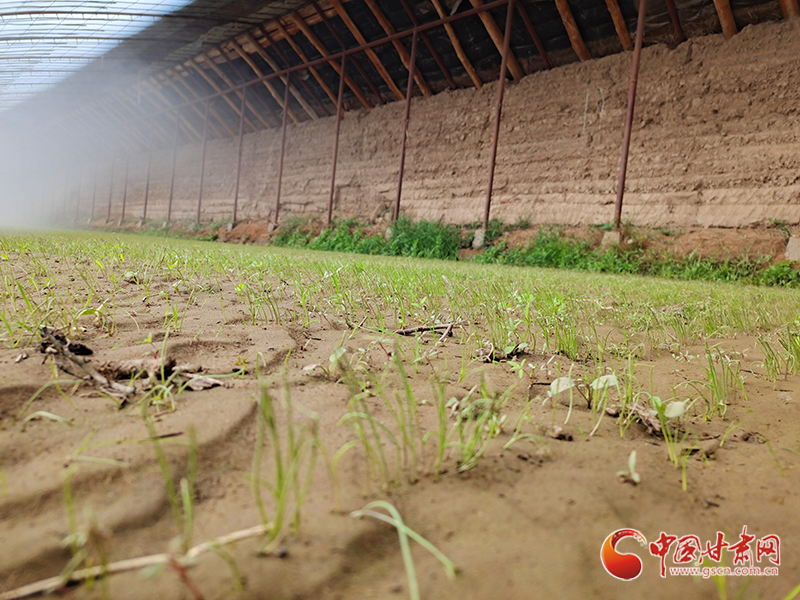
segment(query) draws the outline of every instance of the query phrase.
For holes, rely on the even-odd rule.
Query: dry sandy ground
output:
[[[726,577],[728,598],[784,598],[800,581],[800,497],[797,493],[800,458],[800,386],[796,377],[771,383],[762,374],[760,349],[753,336],[714,340],[728,355],[740,357],[748,397],[735,396],[725,419],[688,418],[683,426],[700,443],[724,441],[707,461],[695,454],[685,461],[686,492],[682,488],[682,471],[669,460],[665,443],[636,422],[622,439],[614,416],[606,416],[594,436],[589,436],[597,418],[577,400],[565,426],[570,407],[544,400],[551,380],[583,365],[549,353],[519,355],[536,368],[532,377],[519,378],[507,362],[474,362],[459,382],[459,368],[474,359],[457,334],[440,342],[429,332],[403,338],[347,325],[339,315],[318,316],[306,327],[249,325],[241,299],[230,283],[219,297],[187,311],[182,331],[168,334],[167,355],[211,374],[228,374],[245,364],[249,372],[224,379],[230,386],[179,394],[175,406],[149,407],[176,481],[187,474],[188,434],[193,426],[200,451],[196,476],[194,543],[200,542],[261,523],[249,480],[257,439],[256,417],[258,392],[255,364],[271,379],[275,398],[282,398],[281,367],[286,364],[286,381],[298,423],[308,424],[310,411],[318,415],[320,437],[329,457],[355,436],[341,423],[351,394],[346,384],[324,373],[332,354],[343,341],[347,361],[379,376],[388,367],[387,389],[405,393],[389,355],[399,339],[404,367],[417,401],[423,431],[438,427],[431,382],[434,372],[450,372],[445,397],[463,399],[483,377],[490,395],[510,391],[505,428],[473,469],[459,473],[456,459],[449,455],[438,478],[433,472],[434,442],[421,444],[418,479],[404,472],[399,483],[382,490],[379,480],[367,473],[361,446],[346,452],[338,463],[338,493],[319,458],[296,535],[287,530],[278,553],[259,556],[260,538],[227,547],[244,589],[237,591],[229,562],[211,551],[186,572],[204,598],[407,598],[408,587],[396,531],[386,524],[349,516],[373,498],[386,498],[396,506],[408,525],[440,548],[462,571],[452,582],[431,554],[414,544],[413,553],[422,598],[722,598],[711,578],[659,576],[659,560],[629,539],[619,549],[640,555],[643,574],[633,582],[616,581],[602,567],[599,548],[607,536],[620,528],[636,528],[652,543],[662,533],[697,536],[703,544],[721,531],[733,545],[744,527],[758,539],[771,534],[781,536],[779,577]],[[64,395],[49,387],[26,412],[45,411],[69,418],[70,426],[44,418],[20,424],[19,409],[54,375],[50,361],[32,342],[27,348],[0,349],[0,450],[3,484],[0,500],[0,592],[61,572],[73,554],[62,542],[69,532],[68,507],[73,506],[78,530],[92,529],[93,557],[102,548],[110,561],[169,551],[178,532],[151,438],[135,402],[121,409],[90,385],[62,385]],[[84,316],[81,340],[95,351],[91,363],[159,355],[164,339],[164,305],[153,299],[151,305],[127,307],[133,319],[120,319],[113,336]],[[150,580],[135,572],[112,576],[106,584],[66,589],[62,595],[78,598],[192,598],[192,593],[173,568]],[[704,345],[686,345],[677,358],[668,351],[647,351],[637,360],[636,377],[663,391],[703,376]],[[538,436],[518,441],[506,450],[517,416],[531,397],[532,417],[521,431]],[[642,483],[635,486],[617,477],[634,448]],[[375,395],[365,399],[376,417],[391,423],[386,406]],[[265,446],[263,478],[271,479],[271,445]],[[416,363],[409,348],[439,351]],[[564,426],[566,440],[548,436],[553,425]],[[64,483],[70,473],[73,501],[66,500]],[[278,423],[285,436],[286,413],[278,410]],[[264,487],[268,514],[274,511]]]

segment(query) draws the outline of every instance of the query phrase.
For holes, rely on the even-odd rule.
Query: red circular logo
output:
[[[627,537],[632,537],[643,546],[646,546],[647,542],[645,538],[639,531],[632,529],[620,529],[609,535],[605,540],[601,548],[601,560],[604,567],[608,573],[618,579],[625,581],[629,581],[637,578],[642,573],[642,561],[637,555],[629,553],[625,554],[619,553],[616,549],[617,544],[623,539]]]

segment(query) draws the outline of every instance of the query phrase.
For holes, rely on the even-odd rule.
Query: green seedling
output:
[[[261,552],[268,553],[280,542],[290,511],[290,502],[294,500],[294,510],[291,516],[292,530],[296,533],[300,524],[301,510],[307,494],[315,468],[317,453],[320,446],[316,414],[306,412],[312,422],[307,426],[299,426],[294,419],[295,404],[289,394],[289,388],[284,375],[282,410],[286,421],[284,427],[279,429],[275,403],[266,382],[262,381],[258,407],[257,437],[250,479],[262,524],[268,534],[265,544],[261,547]],[[262,474],[263,447],[269,438],[272,453],[273,465],[271,477],[267,478]],[[272,520],[268,519],[267,511],[262,494],[262,487],[268,490],[274,503]]]
[[[417,578],[408,540],[410,538],[418,543],[436,557],[442,564],[448,578],[455,579],[457,572],[457,566],[450,560],[435,546],[406,525],[396,508],[388,502],[382,501],[373,501],[360,510],[352,512],[351,516],[355,518],[361,518],[368,516],[382,521],[395,527],[398,533],[405,568],[409,587],[409,595],[412,600],[419,600],[420,596]],[[373,509],[384,509],[389,515],[379,512]]]
[[[616,475],[624,481],[637,485],[641,482],[641,478],[639,474],[636,470],[636,465],[637,455],[636,450],[632,450],[628,458],[627,465],[627,471],[618,471]]]

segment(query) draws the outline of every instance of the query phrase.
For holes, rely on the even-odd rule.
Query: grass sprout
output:
[[[383,501],[372,501],[360,510],[352,512],[351,516],[355,518],[371,517],[392,525],[397,530],[409,587],[409,594],[412,600],[419,600],[420,596],[416,573],[408,539],[412,539],[436,557],[442,564],[449,579],[455,579],[457,572],[457,566],[450,560],[434,545],[406,525],[396,508],[390,503]],[[374,509],[384,509],[387,515]]]

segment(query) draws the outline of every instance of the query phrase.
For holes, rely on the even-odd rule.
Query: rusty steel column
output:
[[[425,32],[421,32],[422,38],[432,56],[447,80],[450,86],[454,91],[458,87],[446,66]],[[419,22],[415,15],[413,9],[409,4],[408,0],[400,0],[413,25],[414,35],[417,35],[417,29],[419,26]],[[412,41],[412,48],[413,46],[413,39]]]
[[[113,195],[113,189],[116,159],[112,155],[111,171],[111,175],[109,185],[109,193],[106,224],[110,221],[112,203]]]
[[[172,164],[170,186],[166,223],[167,228],[170,224],[171,220],[174,191],[174,186],[176,169],[177,155],[179,135],[180,111],[176,109],[175,114],[175,123],[173,143]]]
[[[129,175],[130,157],[131,153],[129,149],[127,154],[126,161],[123,194],[121,210],[121,214],[119,223],[122,224],[123,220],[124,222],[126,208],[128,187],[129,181]]]
[[[483,220],[483,227],[487,230],[489,221],[494,177],[496,162],[497,149],[501,119],[507,65],[509,52],[514,9],[514,0],[509,0],[507,7],[507,11],[505,27],[503,48],[496,104],[494,128],[491,152],[489,173]]]
[[[411,97],[413,90],[418,37],[416,30],[412,37],[412,45],[409,68],[409,76],[407,86],[404,117],[401,140],[397,193],[392,218],[393,223],[398,219],[399,215],[403,181],[406,150],[407,131],[410,118]]]
[[[94,220],[96,201],[96,196],[98,176],[99,164],[99,156],[95,159],[94,180],[93,185],[92,198],[91,209],[89,222]]]
[[[240,124],[238,136],[238,154],[236,175],[234,195],[234,202],[232,216],[232,226],[236,225],[238,213],[238,201],[240,184],[241,164],[243,144],[243,140],[246,104],[247,87],[242,89],[242,99],[240,113]]]
[[[284,106],[282,118],[281,139],[281,146],[279,160],[275,212],[275,223],[278,224],[282,183],[283,170],[284,166],[285,146],[286,136],[289,93],[291,82],[291,74],[288,74],[285,84],[284,102]]]
[[[147,167],[146,178],[146,182],[144,200],[143,209],[142,222],[146,221],[149,196],[151,173],[151,168],[153,148],[153,139],[154,133],[153,120],[151,117],[150,124]]]
[[[674,0],[664,0],[670,16],[678,43],[682,43],[687,39],[681,23]]]
[[[622,147],[622,154],[618,182],[614,219],[614,229],[619,230],[621,222],[621,217],[629,150],[638,76],[644,29],[646,9],[646,0],[639,0],[639,9],[635,44],[628,99],[628,103]]]
[[[203,192],[205,166],[207,145],[208,123],[210,104],[210,100],[207,100],[205,108],[203,134],[202,150],[200,170],[199,190],[198,199],[196,221],[199,224],[201,220],[201,212]]]
[[[343,110],[343,101],[344,85],[346,77],[346,66],[347,56],[345,53],[342,57],[339,87],[338,93],[336,121],[335,136],[333,154],[333,160],[330,190],[327,211],[327,227],[331,226],[332,219],[333,203],[335,192],[335,181],[337,164],[339,140],[340,128]]]
[[[80,202],[82,190],[83,168],[83,163],[81,163],[78,168],[78,185],[76,201],[75,206],[75,224],[79,223],[80,217]]]
[[[539,53],[544,62],[546,69],[551,69],[552,67],[549,57],[538,35],[535,30],[531,21],[523,5],[520,3],[516,5],[517,10]],[[668,2],[673,0],[667,0]]]

